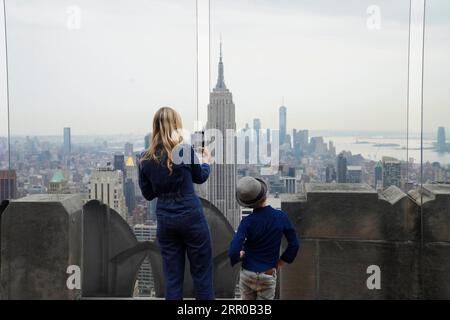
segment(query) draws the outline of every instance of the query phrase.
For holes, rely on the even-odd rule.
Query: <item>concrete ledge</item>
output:
[[[411,191],[408,195],[395,187],[391,187],[378,194],[368,186],[335,184],[321,185],[306,185],[306,194],[303,199],[299,197],[291,197],[282,202],[282,208],[291,218],[301,239],[301,247],[299,256],[293,265],[285,267],[281,275],[281,299],[450,299],[450,218],[450,185],[427,185],[421,190]],[[366,283],[368,277],[367,268],[373,264],[381,269],[381,290],[368,290]]]
[[[422,275],[424,298],[429,299],[450,299],[450,201],[450,185],[425,185],[423,192],[427,197],[427,201],[423,201],[422,208],[423,230],[423,240],[424,246],[422,254],[422,266],[423,270]]]
[[[424,193],[427,195],[433,195],[426,198],[432,198],[432,200],[426,201],[422,204],[424,241],[427,242],[450,242],[450,185],[424,185]]]
[[[291,198],[287,201],[282,201],[282,209],[289,214],[292,222],[296,225],[298,232],[302,237],[311,238],[339,239],[404,241],[417,239],[417,225],[420,220],[418,205],[412,201],[399,188],[393,187],[383,194],[379,194],[367,185],[361,184],[306,184],[306,200]]]
[[[285,267],[280,274],[280,299],[450,299],[450,206],[450,185],[425,185],[422,190],[415,190],[406,194],[396,187],[391,187],[379,193],[364,184],[307,184],[305,194],[282,196],[282,208],[289,216],[301,238],[301,250],[294,264]],[[136,245],[135,238],[129,246],[124,247],[123,233],[131,233],[126,223],[119,223],[119,228],[105,230],[108,236],[103,239],[84,239],[90,248],[101,248],[89,255],[91,260],[103,259],[105,265],[89,276],[90,269],[81,264],[82,242],[82,228],[83,204],[79,195],[36,195],[0,205],[1,226],[0,231],[0,294],[2,299],[80,299],[80,290],[69,290],[66,285],[68,275],[66,271],[69,265],[82,266],[85,281],[92,284],[102,277],[112,277],[111,288],[118,283],[116,278],[133,280],[133,274],[125,270],[137,269],[138,263],[128,259],[111,274],[105,272],[114,261],[109,255],[114,256]],[[217,296],[232,298],[238,269],[230,267],[226,253],[233,231],[216,207],[202,201],[209,224],[214,245],[215,282]],[[371,290],[367,286],[367,268],[374,265],[381,269],[381,289]],[[159,252],[152,250],[154,271],[161,276]],[[107,227],[115,217],[96,215],[99,226]],[[156,283],[159,295],[163,296],[163,282],[161,278]],[[192,296],[190,283],[185,285],[186,296]],[[98,229],[92,229],[90,235],[99,235]],[[112,245],[116,249],[110,250],[106,244]],[[132,264],[133,268],[124,266]]]
[[[361,299],[368,300],[391,299],[417,299],[419,295],[418,278],[419,272],[417,256],[419,252],[419,248],[416,243],[410,242],[401,243],[380,241],[328,240],[321,240],[303,239],[301,246],[301,250],[297,259],[293,264],[285,267],[281,274],[281,299]],[[381,290],[370,290],[367,286],[367,268],[373,265],[379,266],[381,270]]]
[[[81,251],[81,226],[80,222],[82,201],[80,196],[70,195],[51,196],[45,195],[36,195],[25,198],[11,201],[2,215],[1,232],[1,299],[74,299],[80,294],[80,290],[69,290],[66,285],[68,275],[66,271],[69,265],[80,265]]]

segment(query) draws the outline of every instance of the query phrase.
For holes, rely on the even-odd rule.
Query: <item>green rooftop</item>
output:
[[[53,176],[50,182],[53,183],[63,183],[61,182],[65,181],[65,179],[64,174],[60,171],[56,171]]]

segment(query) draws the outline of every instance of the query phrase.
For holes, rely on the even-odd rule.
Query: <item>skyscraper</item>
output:
[[[132,156],[134,151],[134,148],[132,143],[126,143],[124,147],[125,155],[128,156]]]
[[[311,137],[310,148],[312,153],[316,155],[324,155],[328,153],[328,147],[323,138],[324,137]]]
[[[285,137],[285,145],[289,146],[288,147],[288,150],[292,149],[292,142],[291,144],[292,139],[290,134],[286,134]]]
[[[125,180],[124,187],[124,193],[126,205],[130,216],[133,215],[133,212],[136,207],[136,192],[134,183],[133,183],[132,179],[128,178]]]
[[[0,170],[0,203],[4,200],[8,200],[15,199],[17,196],[17,184],[16,171],[14,170]]]
[[[127,179],[131,179],[134,185],[135,192],[136,196],[141,194],[138,183],[138,168],[135,163],[135,161],[132,156],[129,156],[126,162],[125,168],[126,170],[126,175]]]
[[[375,167],[374,187],[377,189],[378,189],[382,186],[383,176],[383,166],[381,161],[379,161]]]
[[[336,172],[334,167],[335,166],[330,164],[330,165],[327,166],[325,172],[325,181],[328,183],[332,183],[330,182],[336,181]]]
[[[246,164],[250,164],[250,151],[251,153],[250,146],[250,137],[246,135],[245,134],[246,133],[250,132],[250,128],[247,122],[243,130],[245,136],[245,162]]]
[[[147,219],[152,222],[156,222],[157,220],[156,213],[156,209],[157,199],[153,199],[152,201],[148,202],[147,203],[147,212],[146,210],[147,215]]]
[[[149,134],[145,136],[144,139],[144,146],[145,150],[148,150],[150,148],[151,138],[151,134]]]
[[[280,179],[284,186],[284,192],[289,194],[293,194],[297,193],[297,181],[295,177],[281,177],[281,179]]]
[[[142,264],[138,274],[138,280],[139,296],[153,296],[154,284],[153,273],[152,273],[150,261],[148,257],[146,257]],[[133,230],[136,237],[138,241],[155,241],[156,237],[156,225],[146,225],[140,224],[138,225],[134,225]]]
[[[347,169],[347,182],[350,183],[361,183],[362,181],[362,167],[360,166],[348,166]]]
[[[279,109],[279,133],[280,147],[286,142],[287,126],[287,109],[285,106],[281,106]]]
[[[383,157],[383,187],[386,188],[393,186],[401,187],[401,162],[398,160],[394,158],[388,157]]]
[[[260,162],[259,154],[260,140],[261,122],[261,120],[257,118],[253,120],[253,126],[254,132],[256,136],[255,141],[257,145],[256,144],[257,156],[256,154],[257,164],[261,163]]]
[[[222,212],[233,227],[236,229],[240,221],[240,209],[235,199],[236,183],[236,157],[235,150],[236,146],[235,137],[236,126],[235,117],[235,106],[233,102],[232,94],[227,88],[224,81],[224,68],[221,43],[220,48],[220,59],[218,69],[218,78],[216,86],[210,94],[210,102],[208,106],[208,114],[207,129],[215,129],[220,131],[223,135],[222,144],[222,155],[215,154],[216,162],[211,165],[211,171],[210,176],[207,182],[206,194],[206,198],[210,201]],[[227,130],[233,133],[233,135],[227,135]]]
[[[111,208],[114,209],[126,220],[127,216],[127,211],[124,194],[123,179],[123,175],[121,171],[114,171],[112,167],[109,165],[107,166],[98,168],[91,177],[89,183],[89,199],[91,200],[96,199],[107,205]]]
[[[440,127],[438,128],[437,143],[437,149],[439,152],[443,152],[447,151],[446,140],[446,134],[445,129],[444,127]]]
[[[293,135],[293,142],[294,154],[297,159],[305,152],[307,147],[308,147],[309,141],[309,131],[307,130],[294,130]]]
[[[340,183],[347,183],[347,160],[344,154],[342,153],[340,153],[337,158],[337,166],[336,164],[337,170],[337,182]]]
[[[329,145],[328,150],[330,154],[330,155],[335,156],[336,156],[336,148],[333,141],[329,141]]]
[[[64,131],[64,138],[63,136],[64,142],[64,147],[63,145],[64,153],[65,155],[69,155],[71,152],[71,128],[67,127],[65,127],[63,133]]]
[[[67,182],[66,178],[61,170],[57,170],[54,174],[52,178],[49,183],[49,187],[48,192],[50,194],[69,194],[70,192]]]
[[[271,132],[270,128],[267,128],[266,131],[265,140],[266,138],[267,148],[267,156],[271,156],[272,143],[271,138]]]
[[[116,154],[118,155],[114,155],[114,170],[117,171],[122,171],[124,175],[124,179],[126,178],[125,163],[125,156],[122,154]]]

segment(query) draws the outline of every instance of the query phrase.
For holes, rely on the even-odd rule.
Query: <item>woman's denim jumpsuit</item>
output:
[[[208,164],[200,164],[191,146],[181,145],[181,157],[184,152],[192,154],[187,160],[173,166],[173,173],[170,174],[164,158],[160,163],[150,160],[141,161],[139,167],[139,183],[143,196],[149,201],[158,197],[156,209],[157,223],[157,234],[163,261],[163,268],[165,279],[166,299],[179,300],[183,299],[183,288],[186,252],[190,263],[190,269],[194,285],[195,298],[202,300],[214,299],[212,268],[212,253],[209,229],[200,200],[195,193],[193,183],[202,184],[208,179],[210,168]]]

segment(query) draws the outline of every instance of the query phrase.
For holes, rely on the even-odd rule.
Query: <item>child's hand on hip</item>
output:
[[[245,251],[240,251],[240,258],[242,259],[245,255]]]
[[[286,263],[282,260],[279,260],[277,265],[277,269],[281,269],[285,264]]]

